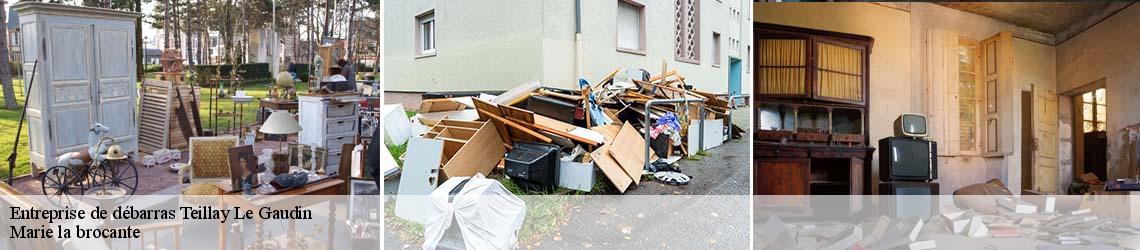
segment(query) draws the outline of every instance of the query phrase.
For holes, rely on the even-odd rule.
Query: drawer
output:
[[[345,133],[354,132],[356,127],[355,123],[356,119],[352,118],[353,119],[343,119],[330,121],[326,123],[326,129],[325,134],[340,134]]]
[[[330,152],[335,151],[339,152],[343,144],[353,143],[354,134],[343,134],[341,135],[330,135],[326,141],[325,147],[329,149]]]
[[[355,114],[356,103],[328,103],[326,109],[326,116],[329,118],[351,116]]]
[[[767,148],[763,149],[757,149],[753,152],[755,157],[808,157],[808,151],[801,149],[776,149]]]

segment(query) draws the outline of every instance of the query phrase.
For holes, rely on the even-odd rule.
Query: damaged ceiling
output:
[[[943,2],[935,4],[962,11],[976,14],[992,18],[1022,27],[1050,34],[1055,35],[1057,44],[1062,42],[1133,3],[1127,2],[1002,2],[998,3],[992,2]]]
[[[989,2],[984,3],[972,2],[943,2],[938,4],[951,8],[988,17],[1020,26],[1054,34],[1061,32],[1072,24],[1084,19],[1108,6],[1109,2],[1054,2],[1050,3],[1042,2],[995,3]]]

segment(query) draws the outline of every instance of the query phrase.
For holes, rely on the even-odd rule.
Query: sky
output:
[[[161,30],[155,29],[149,24],[143,23],[143,31],[144,43],[146,48],[158,48],[159,46],[160,39],[153,39],[160,35]],[[149,15],[153,13],[154,5],[154,1],[152,1],[143,4],[142,8],[145,15]],[[18,0],[7,0],[7,3],[5,7],[7,11],[11,11],[11,6],[15,4]]]

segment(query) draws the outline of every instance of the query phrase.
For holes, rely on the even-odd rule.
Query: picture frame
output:
[[[243,189],[242,182],[250,176],[256,174],[257,166],[257,157],[254,153],[252,145],[247,145],[243,146],[233,147],[227,150],[230,168],[231,190],[239,190]],[[252,185],[257,185],[257,178],[248,178],[252,180]]]

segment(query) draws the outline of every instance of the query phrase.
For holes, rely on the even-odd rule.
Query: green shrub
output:
[[[304,80],[304,79],[308,79],[311,73],[309,70],[309,64],[303,64],[297,63],[299,64],[294,64],[295,69],[297,74],[296,78]]]
[[[149,64],[144,66],[144,73],[151,73],[162,72],[163,69],[161,65],[155,64]]]
[[[230,78],[234,70],[233,65],[196,65],[195,70],[197,77],[199,86],[213,86],[214,83],[208,80],[215,78],[215,74],[219,74],[223,78]],[[273,77],[268,63],[254,63],[252,64],[240,64],[236,71],[238,77],[247,82],[256,80],[273,79]]]

